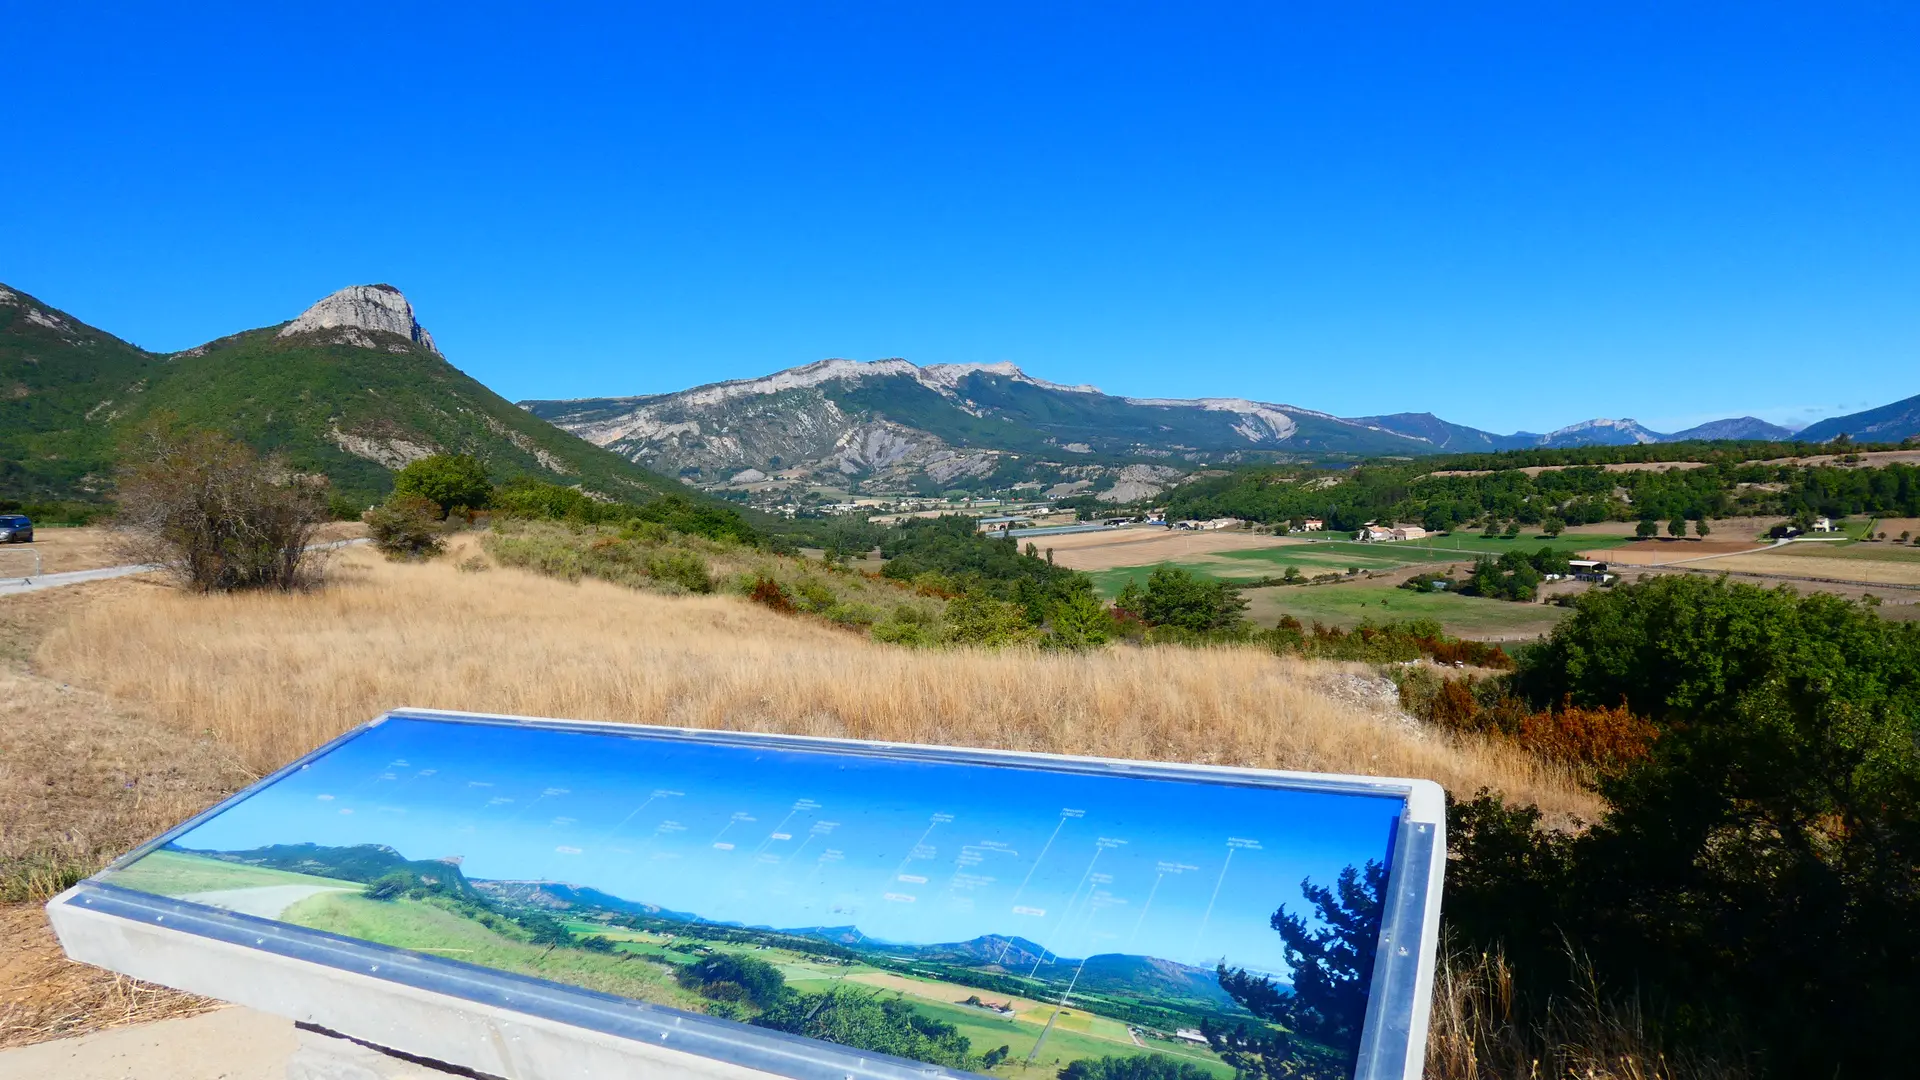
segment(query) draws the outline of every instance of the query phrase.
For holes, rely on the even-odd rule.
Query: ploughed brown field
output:
[[[1035,538],[1031,541],[1041,550],[1052,548],[1055,563],[1077,570],[1094,571],[1180,561],[1213,553],[1303,544],[1307,541],[1240,530],[1176,531],[1158,527],[1144,527],[1103,532],[1078,533]]]

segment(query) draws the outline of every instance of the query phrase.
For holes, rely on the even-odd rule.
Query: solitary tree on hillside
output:
[[[1542,532],[1544,536],[1551,538],[1556,537],[1562,533],[1566,527],[1565,522],[1556,516],[1549,516],[1542,523]]]
[[[454,511],[484,509],[489,503],[493,489],[485,466],[471,455],[434,454],[409,463],[395,474],[395,495],[414,496],[428,500],[440,508],[441,516]]]

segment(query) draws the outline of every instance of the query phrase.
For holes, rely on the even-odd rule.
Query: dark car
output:
[[[11,542],[33,542],[34,532],[32,522],[24,515],[0,515],[0,543]]]

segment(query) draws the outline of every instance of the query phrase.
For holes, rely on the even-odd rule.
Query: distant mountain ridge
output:
[[[1808,441],[1825,442],[1845,433],[1856,441],[1897,442],[1920,435],[1920,394],[1884,406],[1817,422],[1802,431],[1798,437]]]
[[[823,484],[871,494],[933,494],[954,488],[1027,486],[1051,496],[1091,493],[1116,502],[1147,498],[1199,468],[1287,456],[1394,456],[1643,443],[1705,438],[1785,439],[1792,431],[1751,417],[1723,419],[1675,434],[1657,433],[1630,419],[1594,419],[1549,432],[1502,435],[1452,423],[1425,412],[1345,418],[1299,406],[1237,398],[1184,399],[1113,396],[1090,385],[1066,385],[1035,377],[1010,363],[921,365],[895,358],[875,361],[823,360],[760,377],[702,385],[671,393],[625,397],[522,401],[520,406],[597,445],[698,486],[750,490]]]

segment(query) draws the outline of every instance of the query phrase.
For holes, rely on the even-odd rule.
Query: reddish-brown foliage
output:
[[[793,614],[796,609],[794,603],[783,586],[776,579],[763,575],[757,577],[748,596],[749,600],[784,614]]]

